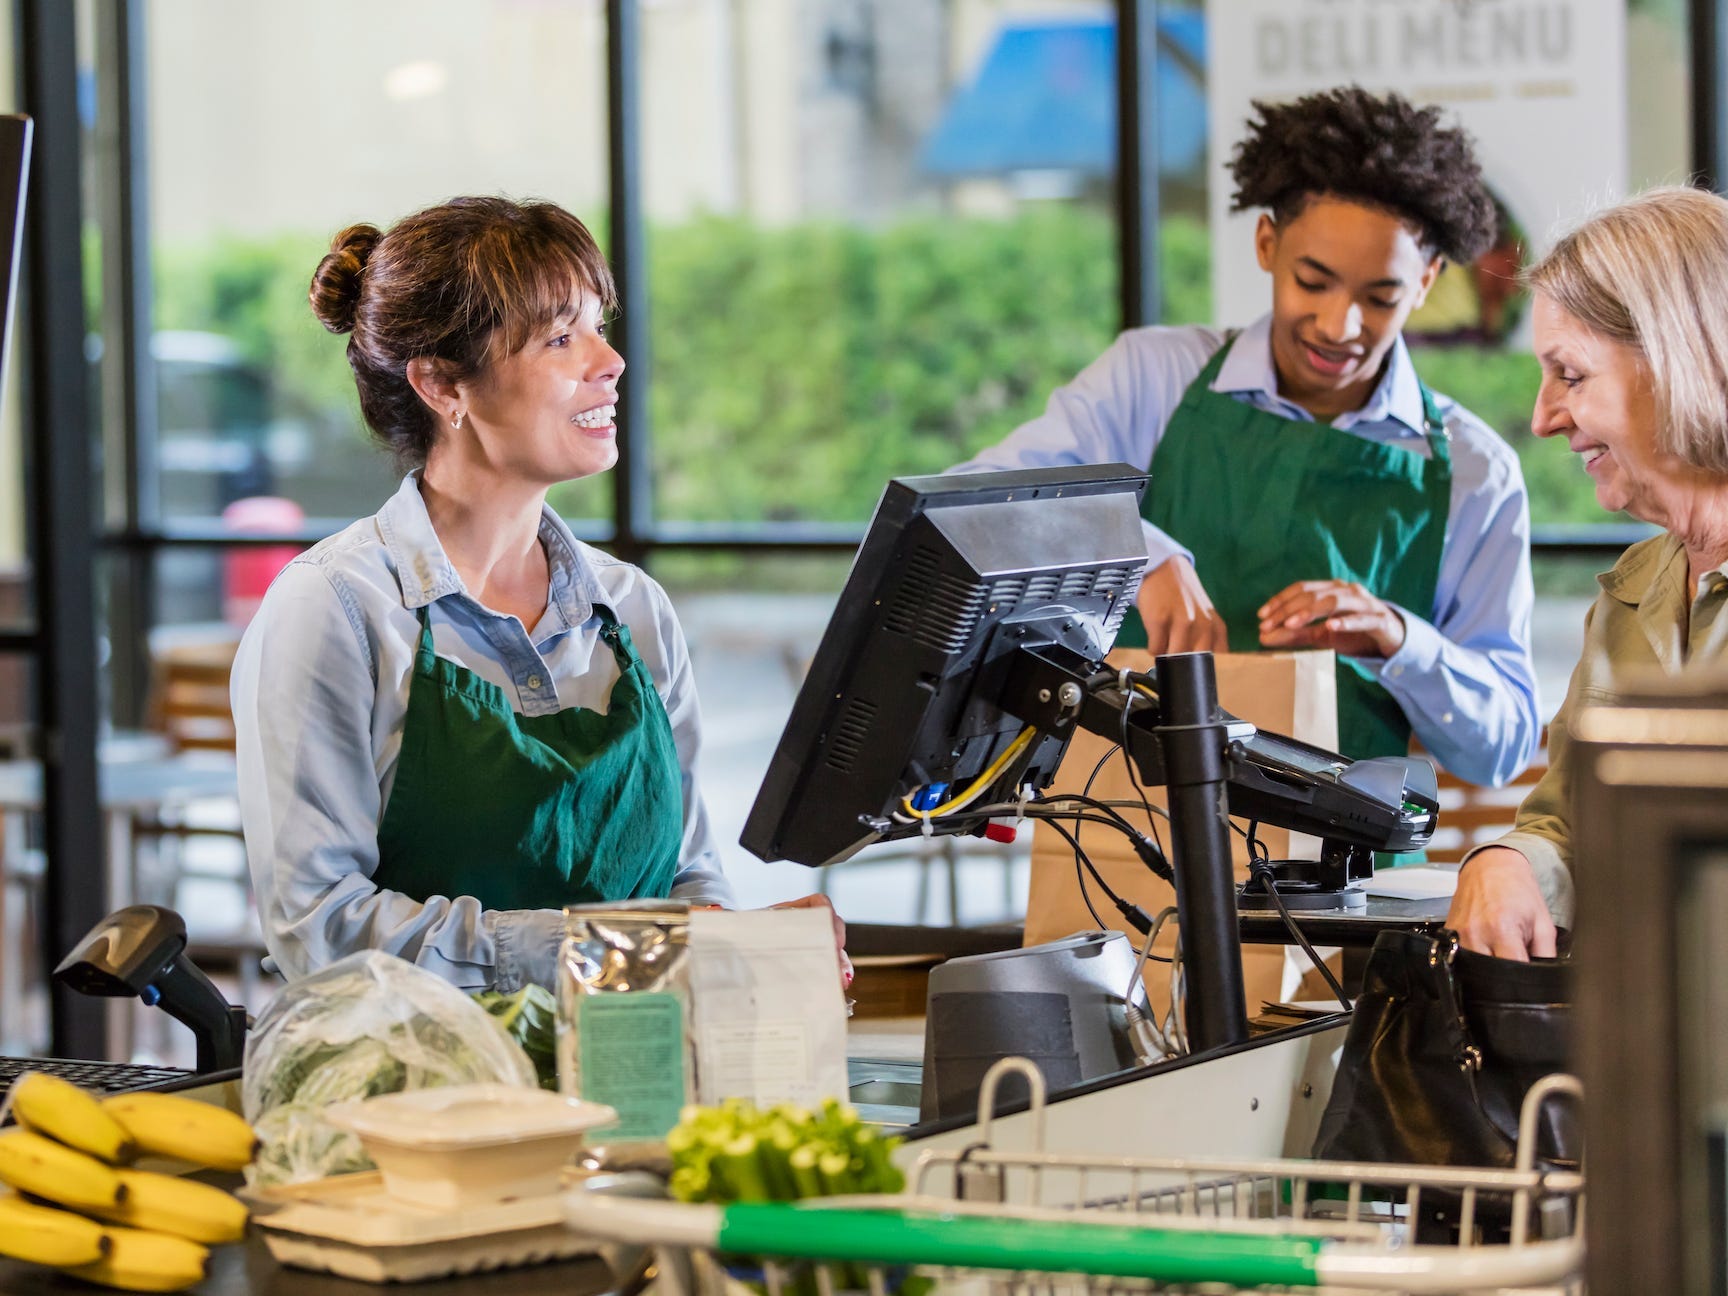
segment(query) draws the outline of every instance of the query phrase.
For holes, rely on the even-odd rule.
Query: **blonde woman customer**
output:
[[[1650,191],[1592,217],[1560,242],[1527,276],[1535,295],[1532,324],[1543,377],[1532,425],[1538,436],[1562,438],[1593,480],[1599,504],[1662,527],[1662,533],[1632,546],[1599,581],[1602,589],[1587,617],[1584,650],[1549,734],[1551,768],[1519,809],[1514,831],[1467,858],[1448,919],[1468,948],[1514,959],[1554,955],[1557,925],[1570,926],[1573,897],[1568,791],[1571,719],[1583,705],[1612,701],[1627,672],[1657,668],[1671,674],[1728,656],[1728,200],[1700,190],[1672,186]]]

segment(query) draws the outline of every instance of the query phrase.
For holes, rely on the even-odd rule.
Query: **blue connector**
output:
[[[913,808],[920,812],[928,812],[942,803],[949,785],[945,782],[927,785],[916,792],[910,798]]]

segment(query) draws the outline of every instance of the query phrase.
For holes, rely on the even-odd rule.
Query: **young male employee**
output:
[[[1501,784],[1528,764],[1540,734],[1529,639],[1532,602],[1527,498],[1515,453],[1472,414],[1421,384],[1400,333],[1448,259],[1467,264],[1493,240],[1496,212],[1465,133],[1442,125],[1437,110],[1350,87],[1275,106],[1262,103],[1232,161],[1236,210],[1261,209],[1253,250],[1272,281],[1272,310],[1237,333],[1196,326],[1132,329],[1049,401],[1046,412],[964,466],[972,470],[1122,461],[1150,466],[1151,484],[1143,507],[1153,562],[1119,642],[1161,652],[1329,648],[1339,653],[1339,747],[1354,758],[1405,753],[1412,729],[1443,766],[1471,782]]]

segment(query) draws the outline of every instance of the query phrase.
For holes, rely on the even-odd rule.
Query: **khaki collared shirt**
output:
[[[1687,596],[1688,563],[1682,542],[1669,533],[1632,545],[1610,571],[1598,577],[1602,591],[1586,617],[1584,648],[1562,706],[1548,729],[1550,768],[1519,808],[1514,831],[1492,844],[1516,848],[1530,860],[1556,924],[1571,927],[1574,901],[1568,797],[1571,721],[1581,707],[1619,701],[1615,682],[1655,668],[1672,675],[1698,664],[1717,662],[1728,655],[1728,575],[1720,569],[1701,577],[1695,598]]]

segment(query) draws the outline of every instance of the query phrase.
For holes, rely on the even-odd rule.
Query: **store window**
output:
[[[1458,399],[1509,441],[1519,453],[1530,494],[1533,524],[1545,535],[1563,538],[1566,528],[1614,521],[1596,505],[1591,484],[1561,446],[1542,443],[1530,433],[1529,420],[1538,382],[1538,367],[1528,348],[1527,301],[1510,281],[1527,257],[1528,232],[1509,216],[1503,222],[1500,239],[1476,267],[1448,267],[1425,309],[1412,319],[1408,334],[1422,378],[1431,386]],[[1691,168],[1689,62],[1686,5],[1680,0],[1627,0],[1625,35],[1628,193],[1653,184],[1684,182]],[[1210,300],[1200,291],[1183,292],[1179,285],[1207,281],[1210,252],[1203,230],[1189,229],[1181,197],[1166,183],[1166,265],[1176,262],[1165,297],[1165,321],[1174,323],[1211,321]],[[1207,17],[1229,16],[1228,5],[1213,3]],[[1585,148],[1584,141],[1556,140],[1556,149]],[[1606,186],[1598,186],[1582,200],[1606,198]],[[1480,87],[1462,86],[1460,95]]]
[[[825,0],[767,7],[724,0],[673,0],[644,9],[645,179],[653,317],[653,495],[656,517],[682,523],[864,522],[889,476],[942,471],[1039,411],[1050,391],[1100,352],[1118,327],[1113,20],[1097,4]]]
[[[154,504],[165,526],[215,523],[237,533],[295,521],[314,530],[373,512],[396,486],[396,469],[361,426],[342,339],[323,332],[306,305],[306,285],[333,232],[355,221],[381,225],[461,192],[551,198],[598,226],[606,204],[604,13],[599,1],[557,5],[494,0],[392,0],[360,6],[326,0],[291,6],[238,6],[215,0],[180,0],[148,10],[149,180],[157,389]],[[176,573],[162,591],[189,591],[160,610],[169,621],[218,616],[219,563],[205,554],[206,581]]]

